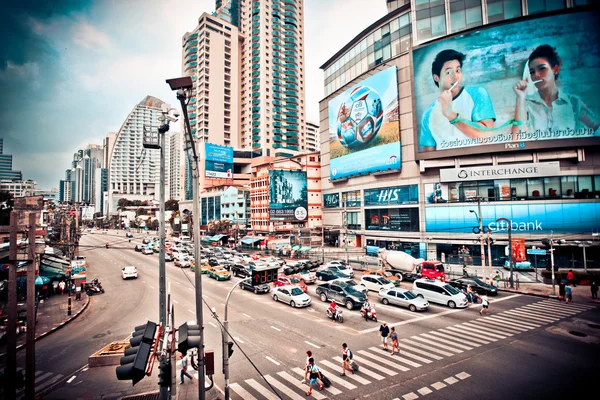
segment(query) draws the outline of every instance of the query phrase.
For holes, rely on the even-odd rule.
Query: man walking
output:
[[[319,390],[323,390],[324,386],[318,381],[322,378],[321,373],[315,364],[314,359],[311,357],[309,361],[308,369],[310,378],[309,385],[309,389],[306,393],[306,396],[311,396],[313,388],[316,384]]]
[[[598,284],[596,280],[593,280],[591,284],[591,289],[592,299],[597,299],[598,297]]]
[[[181,354],[180,357],[180,364],[181,368],[180,375],[180,384],[184,384],[184,376],[186,376],[191,380],[194,378],[189,374],[187,372],[188,360],[187,353],[185,354]]]
[[[388,346],[387,339],[389,335],[390,331],[388,326],[386,322],[384,320],[381,325],[379,329],[379,333],[381,337],[382,342],[384,351],[388,351]]]
[[[479,313],[482,315],[482,312],[485,311],[486,315],[489,315],[489,302],[487,296],[488,295],[484,293],[481,297],[482,301],[482,308]]]

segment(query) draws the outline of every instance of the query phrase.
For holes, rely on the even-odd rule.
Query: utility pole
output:
[[[36,258],[35,251],[36,245],[35,241],[36,237],[36,212],[29,213],[28,240],[28,252],[27,277],[27,320],[26,367],[25,398],[31,399],[35,398],[35,299],[35,266]]]
[[[551,272],[552,286],[553,294],[554,296],[556,292],[555,289],[555,280],[554,261],[554,254],[553,241],[552,236],[553,238],[553,232],[551,232],[550,245],[551,266]]]
[[[508,254],[508,258],[510,270],[510,287],[514,289],[513,270],[512,249],[512,231],[511,222],[509,219],[505,218],[498,218],[496,221],[497,224],[500,221],[505,221],[508,225],[508,247],[509,249]]]
[[[480,231],[479,236],[480,244],[481,260],[483,280],[485,283],[486,279],[486,271],[485,254],[485,250],[483,238],[483,225],[481,207],[481,197],[478,196],[477,199],[478,205],[479,229]]]
[[[488,258],[489,272],[490,280],[492,280],[493,273],[492,268],[492,246],[491,231],[488,227],[487,234],[487,240],[488,254]]]
[[[17,364],[16,355],[17,355],[16,342],[17,297],[16,273],[17,255],[17,234],[18,230],[17,217],[17,211],[13,210],[10,214],[10,226],[9,265],[8,296],[7,344],[7,358],[6,363],[4,395],[7,400],[12,400],[16,399],[16,375]]]

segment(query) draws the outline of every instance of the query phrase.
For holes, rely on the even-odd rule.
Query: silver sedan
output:
[[[427,310],[429,305],[426,299],[416,296],[415,294],[408,290],[400,288],[394,288],[390,289],[383,289],[377,294],[384,305],[391,304],[408,308],[410,311],[414,312],[418,310]]]

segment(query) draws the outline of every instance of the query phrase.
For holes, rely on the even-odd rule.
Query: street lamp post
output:
[[[508,225],[508,245],[509,249],[508,254],[508,258],[510,270],[510,287],[514,289],[513,272],[512,247],[512,235],[511,222],[509,219],[503,218],[498,218],[496,221],[497,224],[500,221],[505,221]]]
[[[482,277],[485,282],[486,278],[486,272],[485,251],[483,235],[483,225],[481,207],[481,197],[477,197],[478,208],[478,212],[473,211],[475,210],[470,210],[471,213],[474,213],[478,221],[479,227],[479,231],[480,253],[482,269]]]

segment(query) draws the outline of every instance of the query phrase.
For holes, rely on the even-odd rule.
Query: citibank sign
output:
[[[497,179],[524,178],[538,177],[557,176],[560,174],[560,166],[559,162],[547,162],[543,163],[511,164],[504,165],[479,167],[463,168],[440,169],[440,182],[450,182],[471,181]]]

